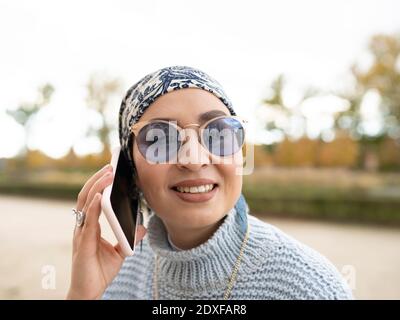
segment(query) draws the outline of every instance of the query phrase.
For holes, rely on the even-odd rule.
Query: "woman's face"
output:
[[[224,163],[213,163],[215,159],[198,142],[197,127],[187,127],[186,134],[189,139],[179,151],[177,164],[152,164],[146,161],[139,151],[135,141],[133,145],[133,156],[138,174],[138,186],[142,190],[149,205],[166,224],[178,228],[201,228],[213,225],[226,215],[235,204],[240,194],[242,186],[242,176],[235,171],[242,166],[242,153],[239,152],[225,160]],[[214,95],[204,90],[192,88],[188,88],[170,92],[158,98],[145,112],[139,122],[159,118],[165,118],[175,120],[180,127],[193,123],[202,124],[203,120],[222,115],[229,115],[229,111],[223,103]],[[183,193],[176,190],[177,183],[188,188],[192,187],[192,192],[201,191],[193,188],[195,186],[212,184],[215,188],[205,193]]]

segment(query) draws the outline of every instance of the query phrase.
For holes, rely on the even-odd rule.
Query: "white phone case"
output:
[[[111,194],[113,183],[112,183],[103,190],[101,202],[102,211],[103,211],[110,226],[117,239],[117,240],[120,245],[122,252],[124,256],[131,256],[134,254],[137,232],[138,226],[140,222],[140,216],[138,213],[136,220],[134,245],[132,250],[127,239],[117,218],[112,208],[111,201]],[[113,150],[110,164],[112,165],[114,176],[117,166],[118,162],[118,158],[120,154],[120,147],[118,146]]]

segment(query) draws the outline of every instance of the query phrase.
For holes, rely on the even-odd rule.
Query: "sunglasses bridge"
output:
[[[201,125],[193,123],[191,123],[182,127],[178,126],[177,127],[182,130],[185,134],[184,136],[184,140],[182,141],[182,145],[190,140],[190,136],[186,134],[185,128],[186,129],[188,127],[192,127],[194,126],[198,128],[198,130],[201,126]],[[200,135],[198,131],[197,132],[198,141],[200,142]]]

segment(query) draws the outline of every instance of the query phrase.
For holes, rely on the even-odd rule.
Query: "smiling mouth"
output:
[[[183,186],[172,187],[172,191],[173,190],[180,193],[184,193],[195,194],[206,193],[210,192],[215,188],[217,187],[217,184],[202,184],[204,185],[192,186],[188,187],[188,186],[183,187]]]
[[[187,203],[206,203],[215,197],[219,189],[218,184],[206,183],[207,184],[202,184],[194,186],[193,185],[189,186],[175,186],[171,188],[174,194],[181,200]]]

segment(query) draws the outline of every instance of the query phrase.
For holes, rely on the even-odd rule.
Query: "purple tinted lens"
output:
[[[165,122],[153,122],[146,125],[140,130],[137,138],[137,142],[139,150],[145,159],[154,163],[166,163],[176,160],[177,152],[181,144],[179,133],[175,126],[172,125]]]
[[[225,117],[227,118],[219,118],[209,123],[202,133],[204,143],[210,152],[215,155],[223,157],[232,155],[240,150],[243,145],[244,141],[244,129],[240,121],[234,118]]]

